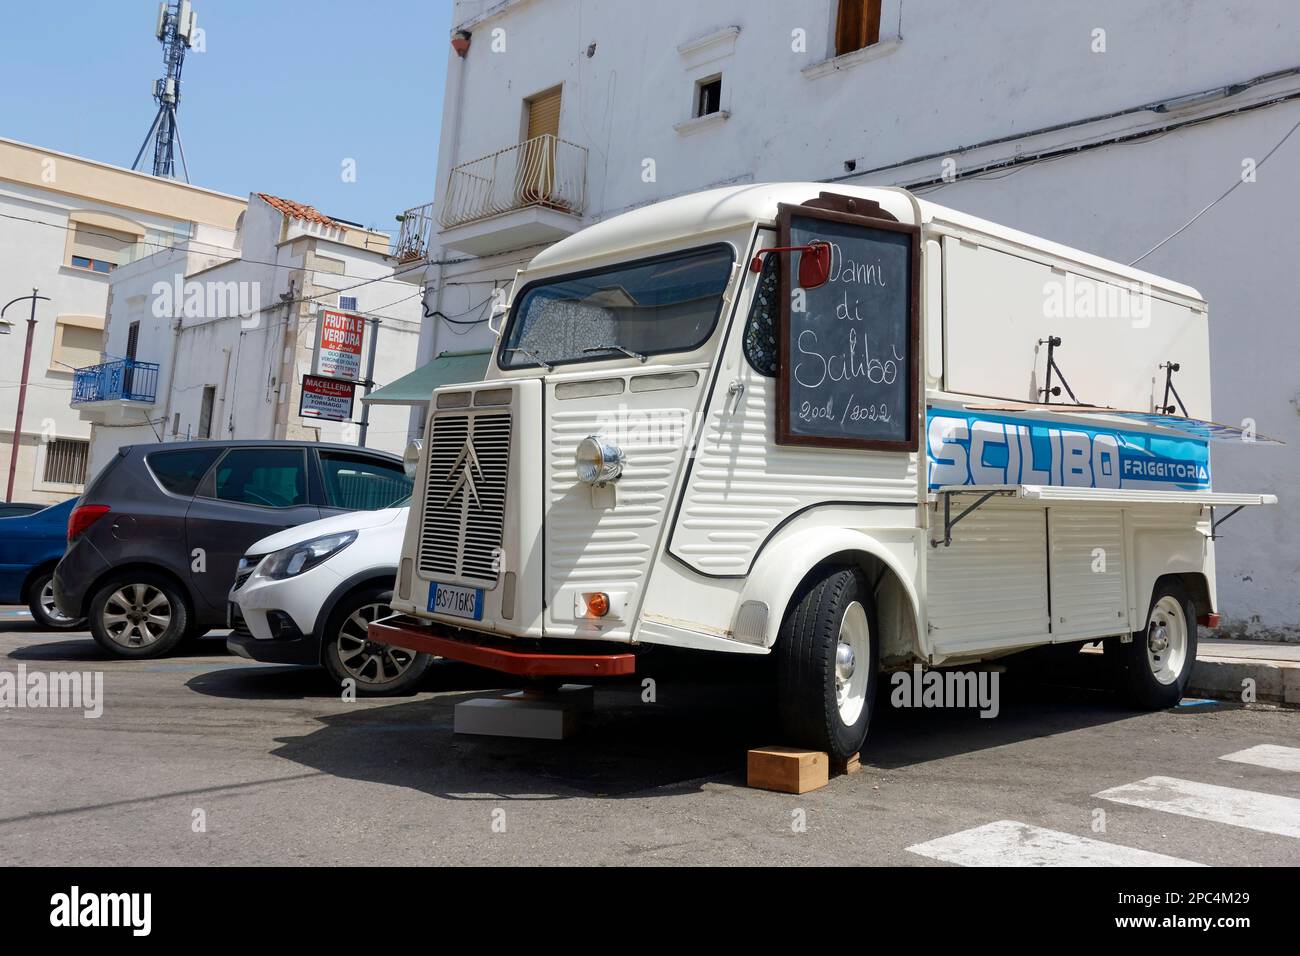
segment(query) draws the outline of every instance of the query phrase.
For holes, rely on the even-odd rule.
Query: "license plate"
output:
[[[433,583],[430,588],[428,600],[428,611],[433,613],[481,621],[483,609],[483,589],[448,585]]]

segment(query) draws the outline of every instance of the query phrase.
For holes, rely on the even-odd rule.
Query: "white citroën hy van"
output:
[[[1143,708],[1171,707],[1181,696],[1195,660],[1197,623],[1216,625],[1214,527],[1241,506],[1273,503],[1272,495],[1212,493],[1208,441],[1265,439],[1211,422],[1207,306],[1195,289],[923,201],[900,189],[785,183],[723,188],[661,202],[596,224],[544,250],[517,279],[485,382],[435,390],[422,442],[407,451],[417,482],[392,605],[397,615],[371,625],[371,639],[538,679],[634,674],[638,646],[663,645],[732,654],[775,654],[784,742],[849,756],[863,744],[881,672],[908,666],[973,664],[1039,645],[1105,641],[1130,700]]]

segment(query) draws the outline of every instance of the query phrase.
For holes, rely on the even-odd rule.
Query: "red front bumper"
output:
[[[635,671],[635,656],[631,653],[591,654],[561,654],[515,651],[492,646],[479,645],[440,634],[431,627],[420,627],[380,621],[369,624],[367,637],[374,642],[430,654],[490,669],[528,678],[559,677],[602,677],[632,675]]]

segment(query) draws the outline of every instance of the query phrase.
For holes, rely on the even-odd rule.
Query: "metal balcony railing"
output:
[[[431,244],[434,220],[433,203],[406,210],[401,217],[401,227],[393,255],[399,262],[408,262],[427,258]]]
[[[442,228],[450,228],[527,207],[542,207],[577,216],[582,216],[585,204],[587,149],[549,134],[544,134],[484,157],[457,166],[451,172],[439,219]]]
[[[115,400],[123,400],[153,403],[156,398],[159,367],[157,363],[141,362],[130,359],[121,359],[79,369],[75,371],[71,404],[76,405]]]

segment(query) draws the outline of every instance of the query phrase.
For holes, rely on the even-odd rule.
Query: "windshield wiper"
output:
[[[543,367],[548,372],[554,371],[554,366],[546,361],[539,355],[531,349],[524,347],[511,347],[503,350],[506,352],[519,352],[524,354],[531,359],[537,364]]]
[[[647,355],[635,351],[618,344],[610,344],[583,348],[582,353],[589,353],[607,351],[617,351],[635,359],[644,364],[648,359]]]

